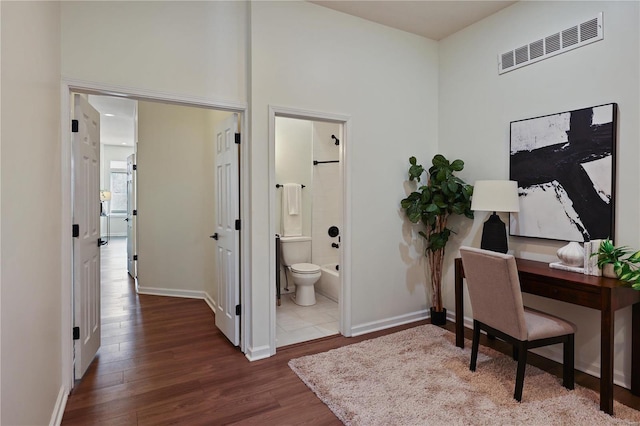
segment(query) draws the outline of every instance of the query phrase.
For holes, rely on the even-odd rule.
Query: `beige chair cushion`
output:
[[[577,331],[577,327],[572,323],[565,320],[543,312],[541,312],[524,306],[524,311],[529,341],[564,335],[569,334],[573,334]]]

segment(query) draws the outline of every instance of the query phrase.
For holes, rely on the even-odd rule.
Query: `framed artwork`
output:
[[[615,159],[617,104],[612,103],[581,109],[511,122],[510,129],[510,179],[518,182],[520,212],[510,214],[510,235],[580,242],[614,237],[615,175]]]

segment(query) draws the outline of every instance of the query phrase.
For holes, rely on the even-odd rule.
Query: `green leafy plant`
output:
[[[473,211],[470,210],[473,187],[453,174],[464,169],[464,163],[460,158],[450,163],[443,155],[437,154],[432,158],[432,165],[428,170],[426,184],[421,186],[407,197],[401,201],[401,206],[412,223],[421,223],[425,226],[425,230],[418,233],[425,239],[425,255],[428,260],[432,291],[432,306],[437,313],[443,311],[441,290],[442,272],[445,248],[452,231],[447,225],[447,220],[451,214],[463,215],[469,218],[473,218]],[[410,181],[419,181],[425,170],[423,166],[418,164],[415,157],[411,157],[409,161],[410,165],[408,173]]]
[[[593,253],[592,256],[597,256],[597,267],[602,268],[608,264],[612,264],[616,276],[621,280],[631,283],[634,289],[640,290],[640,271],[639,267],[640,261],[640,251],[633,252],[628,246],[622,246],[616,247],[610,239],[606,239],[601,242],[597,252]]]

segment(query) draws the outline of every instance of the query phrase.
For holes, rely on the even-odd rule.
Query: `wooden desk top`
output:
[[[602,299],[605,294],[611,297],[611,309],[616,310],[640,302],[640,291],[633,290],[629,283],[608,277],[587,275],[553,268],[546,262],[515,258],[520,276],[521,288],[523,292],[533,294],[599,310],[603,308]],[[461,259],[457,257],[455,261],[460,264],[461,271],[464,275]]]

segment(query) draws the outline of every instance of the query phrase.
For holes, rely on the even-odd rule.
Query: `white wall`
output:
[[[302,235],[311,236],[312,220],[312,195],[313,191],[312,166],[313,150],[312,131],[312,122],[284,117],[277,117],[275,131],[275,173],[276,183],[282,184],[289,183],[296,183],[306,185],[302,190]],[[283,235],[282,222],[282,201],[283,187],[275,190],[276,196],[276,232]]]
[[[62,2],[62,73],[64,77],[149,90],[193,96],[199,98],[212,98],[242,101],[246,100],[246,3],[233,1],[212,1],[122,2],[102,1],[92,2]]]
[[[215,242],[208,236],[215,232],[214,204],[214,146],[210,131],[211,111],[206,109],[139,101],[138,109],[137,185],[138,217],[137,221],[138,243],[138,284],[141,292],[156,292],[201,297],[206,287],[215,277],[213,266]]]
[[[63,390],[61,343],[61,220],[60,63],[60,5],[55,2],[1,2],[1,106],[2,112],[1,145],[1,221],[2,235],[0,248],[1,266],[1,401],[2,409],[0,423],[10,425],[49,424]]]
[[[403,187],[410,155],[430,158],[437,150],[437,43],[427,39],[385,27],[305,2],[256,2],[251,4],[251,77],[251,159],[252,210],[256,212],[275,211],[269,204],[269,173],[268,105],[351,115],[352,131],[348,153],[348,170],[351,188],[350,198],[353,220],[351,229],[352,247],[348,247],[352,260],[351,269],[343,272],[351,274],[353,323],[356,332],[382,326],[395,317],[417,313],[427,307],[423,271],[412,243],[408,238],[398,202],[406,195]],[[268,214],[252,217],[252,289],[251,302],[253,335],[249,347],[256,349],[268,348],[270,335],[269,322],[269,291],[274,278],[269,276],[270,260],[265,254],[270,252],[271,239]]]
[[[639,170],[637,165],[640,158],[638,118],[639,114],[639,2],[520,2],[440,42],[440,152],[466,160],[463,176],[472,183],[477,179],[508,179],[509,125],[511,121],[607,103],[615,102],[619,105],[617,168],[616,243],[640,247],[640,223],[637,219],[640,203],[638,192]],[[596,16],[600,12],[604,12],[604,40],[502,75],[497,74],[497,54],[559,31]],[[576,367],[598,374],[599,368],[599,315],[597,311],[531,296],[525,302],[564,317],[576,323],[579,328],[576,338]],[[629,308],[616,314],[616,380],[628,386],[630,378],[630,330],[631,313]],[[458,253],[456,244],[479,245],[484,214],[478,214],[474,222],[449,250],[444,284],[445,305],[453,310],[453,259]],[[555,250],[567,243],[544,240],[510,237],[510,247],[517,256],[546,261],[555,260]]]

